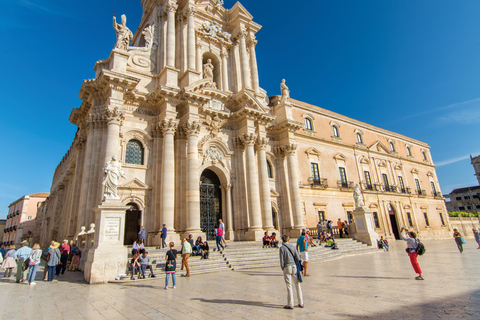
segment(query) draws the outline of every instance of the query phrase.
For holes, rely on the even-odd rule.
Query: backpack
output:
[[[416,239],[417,243],[416,253],[419,255],[423,255],[426,251],[426,249],[424,245],[420,240]]]

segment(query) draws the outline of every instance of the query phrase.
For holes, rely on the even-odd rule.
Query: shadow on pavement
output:
[[[226,304],[245,305],[262,307],[275,308],[283,308],[283,305],[265,303],[256,301],[241,300],[223,299],[212,299],[196,298],[192,298],[192,300],[197,300],[203,302],[219,304]]]
[[[330,277],[336,278],[340,277],[345,278],[355,278],[374,279],[385,279],[402,280],[412,280],[412,278],[406,277],[395,277],[369,276],[361,276],[343,275],[331,275]]]

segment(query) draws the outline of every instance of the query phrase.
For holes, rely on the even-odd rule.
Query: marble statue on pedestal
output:
[[[129,41],[133,39],[133,35],[129,28],[126,25],[126,16],[122,14],[121,19],[121,24],[116,23],[116,18],[114,15],[113,20],[113,26],[115,30],[117,39],[116,41],[115,48],[118,49],[127,50],[129,45]]]
[[[353,191],[353,195],[355,202],[355,209],[364,209],[365,207],[364,201],[362,197],[362,192],[361,192],[359,184],[356,184]]]
[[[105,176],[103,182],[104,191],[103,196],[104,194],[104,199],[120,199],[117,193],[118,182],[118,178],[121,177],[126,178],[124,173],[122,170],[120,162],[117,160],[117,156],[115,154],[110,161],[106,163],[104,170]]]
[[[285,83],[285,79],[282,79],[282,82],[280,86],[281,88],[281,102],[288,102],[290,97],[289,92],[290,92],[288,87],[287,87]]]
[[[213,80],[213,71],[214,67],[212,63],[211,64],[212,60],[211,59],[207,59],[207,61],[203,66],[203,78],[205,79],[209,79]]]

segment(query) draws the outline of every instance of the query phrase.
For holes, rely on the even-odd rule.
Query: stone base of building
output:
[[[375,232],[373,216],[372,212],[367,211],[362,208],[357,208],[352,212],[354,221],[351,225],[351,229],[352,237],[356,240],[360,241],[370,246],[376,246],[379,235]]]
[[[288,231],[288,235],[291,239],[295,238],[299,238],[302,234],[301,235],[303,228],[299,228],[301,229],[293,229]]]
[[[264,235],[264,231],[261,229],[258,230],[250,230],[246,232],[245,233],[244,240],[247,241],[261,241]]]
[[[227,240],[231,240],[231,241],[235,240],[235,233],[232,229],[231,231],[225,231],[225,239]]]
[[[118,275],[126,273],[127,267],[128,249],[125,247],[111,246],[113,247],[104,246],[103,247],[89,250],[88,254],[88,258],[84,268],[84,279],[88,284],[106,283],[109,281],[114,280]]]

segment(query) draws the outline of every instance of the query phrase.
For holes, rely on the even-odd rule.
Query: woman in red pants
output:
[[[407,242],[407,247],[406,251],[408,254],[410,258],[410,260],[415,272],[419,275],[414,279],[419,280],[424,280],[422,272],[417,260],[418,255],[416,251],[418,244],[417,240],[416,233],[408,230],[404,228],[400,229],[400,234],[403,240]],[[408,237],[405,236],[403,232],[404,230],[407,231]]]

